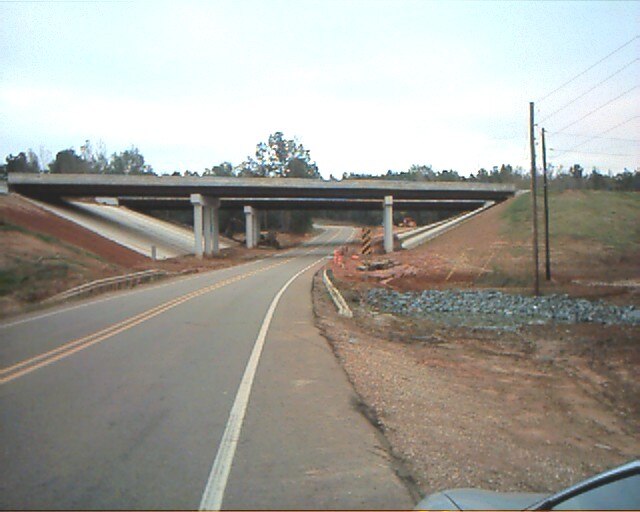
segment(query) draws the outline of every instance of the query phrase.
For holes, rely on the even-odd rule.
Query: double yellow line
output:
[[[287,263],[298,257],[311,253],[313,249],[300,255],[287,258],[277,263],[242,274],[199,289],[166,302],[101,330],[66,343],[49,351],[25,360],[0,370],[0,386],[32,372],[105,340],[190,300],[202,295]],[[327,244],[337,237],[337,232],[323,244]]]
[[[223,287],[284,264],[292,260],[292,257],[271,265],[227,279],[212,285],[204,287],[176,298],[96,332],[66,343],[54,349],[0,370],[0,385],[4,384],[64,358],[116,335],[177,306],[197,297]]]

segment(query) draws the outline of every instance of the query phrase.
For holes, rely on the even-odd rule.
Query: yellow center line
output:
[[[268,266],[245,273],[193,291],[173,299],[91,334],[66,343],[49,351],[27,359],[0,370],[0,385],[4,384],[69,356],[116,335],[194,298],[265,271],[281,266],[293,260],[295,256]],[[338,232],[329,239],[325,244],[333,240],[340,233]],[[312,249],[300,255],[301,256],[311,253]]]
[[[191,292],[166,302],[101,330],[64,344],[56,348],[0,370],[0,385],[4,384],[54,362],[60,360],[133,327],[162,313],[194,298],[265,271],[269,270],[289,262],[294,258],[289,258],[275,264],[256,270],[239,275]]]

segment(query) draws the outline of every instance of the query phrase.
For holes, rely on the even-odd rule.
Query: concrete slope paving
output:
[[[163,247],[167,245],[177,251],[177,255],[192,254],[194,249],[194,237],[193,230],[175,225],[171,223],[122,206],[114,206],[96,203],[70,202],[73,206],[90,214],[131,229],[159,241]],[[230,247],[227,241],[220,240],[220,248]]]
[[[3,369],[0,373],[0,507],[16,509],[157,509],[193,509],[199,507],[250,355],[268,309],[275,295],[289,279],[332,249],[312,246],[262,261],[92,301],[3,324],[0,330]],[[314,265],[288,288],[276,310],[248,407],[246,426],[240,433],[237,456],[233,459],[223,508],[256,502],[258,493],[265,495],[261,506],[279,508],[294,504],[311,508],[329,505],[339,507],[409,506],[408,496],[378,448],[373,430],[348,403],[351,390],[322,341],[308,324],[309,282]],[[292,434],[287,457],[277,456],[274,435],[291,431],[292,408],[287,414],[266,414],[289,393],[289,385],[305,388],[304,380],[322,383],[315,391],[291,401],[291,407],[300,408],[292,431],[309,433],[314,440]],[[345,239],[349,229],[337,229],[321,235],[318,242]],[[284,331],[308,337],[309,343],[285,344]],[[263,470],[270,457],[278,472],[244,471],[252,461]],[[283,359],[285,354],[298,360],[295,364]],[[323,478],[308,478],[321,469]],[[71,339],[80,340],[78,345],[63,344]],[[273,373],[279,359],[286,364]],[[262,392],[269,389],[275,394],[265,397]],[[90,330],[103,333],[92,339]]]
[[[60,204],[53,204],[29,199],[39,206],[61,217],[76,223],[117,243],[146,256],[151,257],[151,247],[156,246],[156,258],[163,259],[192,254],[194,246],[194,237],[192,231],[167,222],[126,208],[102,204],[71,201]],[[228,243],[221,242],[220,248],[228,247]]]

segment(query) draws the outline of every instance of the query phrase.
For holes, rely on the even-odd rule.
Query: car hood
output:
[[[477,489],[453,489],[433,494],[422,500],[415,508],[421,510],[522,510],[531,506],[546,497],[546,494],[530,493],[505,493],[488,491]]]

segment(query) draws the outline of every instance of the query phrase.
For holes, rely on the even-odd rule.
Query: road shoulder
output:
[[[312,270],[295,281],[283,297],[274,317],[259,367],[223,504],[223,508],[334,509],[410,509],[415,505],[406,488],[394,472],[394,463],[377,431],[358,410],[359,401],[325,339],[315,327],[310,295]]]
[[[339,316],[325,289],[317,289],[314,295],[318,325],[331,343],[352,384],[396,454],[404,462],[424,495],[449,488],[472,487],[498,491],[552,492],[629,460],[638,453],[636,384],[631,376],[638,359],[638,326],[582,324],[533,325],[517,328],[479,328],[440,324],[436,318],[402,316],[377,312],[366,306],[364,298],[343,283],[339,283],[354,312],[353,320]]]

